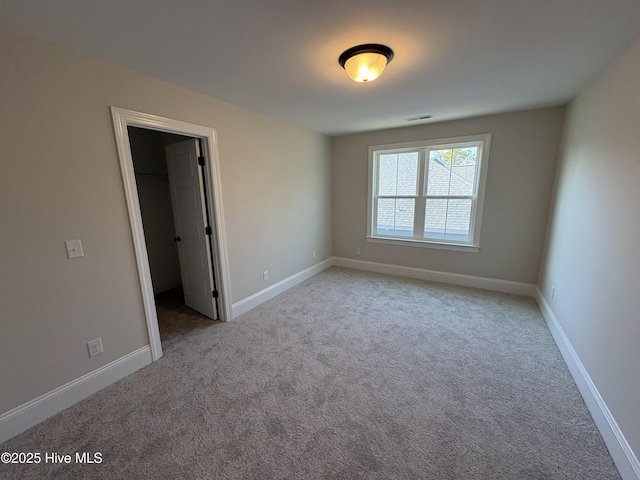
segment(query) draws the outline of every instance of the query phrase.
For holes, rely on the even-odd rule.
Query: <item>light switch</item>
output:
[[[74,258],[85,256],[84,255],[82,247],[81,240],[71,240],[65,241],[66,251],[67,249],[67,255],[69,259]]]

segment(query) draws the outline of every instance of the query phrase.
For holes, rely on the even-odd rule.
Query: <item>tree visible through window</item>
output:
[[[383,238],[473,246],[478,246],[485,172],[488,159],[489,134],[439,141],[370,148],[370,181],[369,236],[373,238]]]

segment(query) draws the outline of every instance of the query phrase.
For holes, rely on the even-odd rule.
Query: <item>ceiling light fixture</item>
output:
[[[345,70],[350,78],[357,82],[366,83],[374,80],[379,77],[384,70],[387,64],[393,59],[394,53],[390,48],[384,45],[376,44],[365,44],[350,48],[341,54],[339,58],[339,63]]]

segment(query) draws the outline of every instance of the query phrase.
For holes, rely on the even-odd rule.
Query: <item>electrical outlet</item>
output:
[[[92,357],[99,354],[103,353],[103,348],[101,338],[98,338],[87,343],[89,353],[89,357]]]
[[[555,287],[552,287],[551,290],[551,299],[554,299],[555,293]]]
[[[312,254],[312,258],[315,259],[316,259],[316,251],[313,251]]]
[[[264,271],[263,274],[263,281],[268,281],[269,277],[269,273],[268,271]]]
[[[360,248],[356,248],[355,251],[356,255],[360,255]]]

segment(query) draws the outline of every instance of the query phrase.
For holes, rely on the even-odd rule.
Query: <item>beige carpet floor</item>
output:
[[[163,358],[0,446],[2,451],[41,452],[101,452],[100,465],[0,465],[0,478],[255,479],[620,479],[608,452],[532,299],[332,267],[229,323],[209,322],[166,338]]]

